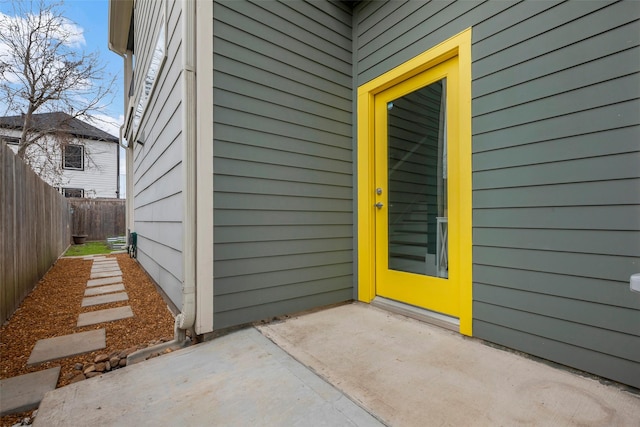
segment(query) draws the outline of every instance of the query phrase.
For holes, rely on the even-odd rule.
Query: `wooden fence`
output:
[[[66,199],[55,189],[44,182],[9,149],[3,142],[0,147],[0,225],[0,322],[7,320],[17,308],[26,295],[30,292],[62,253],[66,250],[71,239],[70,214],[70,207]]]
[[[125,214],[126,216],[125,199],[99,199],[69,198],[68,200],[71,206],[72,214],[72,225],[71,229],[73,235],[87,235],[87,241],[98,240],[104,240],[109,237],[120,236],[125,236],[126,223]]]

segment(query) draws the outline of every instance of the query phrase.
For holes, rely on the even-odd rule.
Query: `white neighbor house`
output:
[[[38,131],[43,130],[58,132],[68,135],[72,138],[61,147],[53,140],[54,136],[46,136],[48,145],[54,162],[59,162],[61,174],[58,179],[40,175],[43,179],[51,185],[57,188],[67,197],[106,198],[118,198],[120,194],[119,183],[119,171],[118,138],[80,120],[61,112],[38,114],[33,115],[33,128]],[[7,143],[17,154],[19,140],[22,130],[22,118],[18,116],[0,117],[0,140]]]

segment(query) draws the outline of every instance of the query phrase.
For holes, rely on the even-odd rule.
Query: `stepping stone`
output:
[[[80,327],[90,325],[133,317],[133,313],[130,306],[123,306],[125,307],[120,307],[95,311],[87,313],[80,313],[78,320],[77,327]]]
[[[114,302],[125,301],[129,299],[126,292],[121,292],[119,293],[109,294],[89,297],[83,298],[81,305],[83,307],[109,303]]]
[[[123,284],[115,284],[113,285],[101,286],[90,288],[85,290],[84,296],[92,296],[101,294],[105,294],[109,293],[114,292],[124,291],[125,289]]]
[[[61,368],[58,366],[52,368],[15,377],[5,379],[0,381],[0,408],[0,417],[8,414],[26,411],[37,408],[47,392],[55,389],[57,383]]]
[[[106,347],[106,339],[105,328],[102,329],[45,339],[38,340],[28,360],[27,365],[32,365],[60,358],[98,350]]]
[[[103,271],[108,271],[115,270],[120,271],[120,269],[118,266],[114,266],[96,267],[95,266],[91,268],[91,272],[93,273]]]
[[[93,262],[93,266],[113,265],[118,265],[118,261],[116,260],[98,260],[100,261],[95,261]]]
[[[120,265],[116,262],[112,262],[98,263],[93,262],[92,268],[105,268],[109,267],[114,268],[118,268],[119,266]]]
[[[120,274],[119,276],[115,276],[111,277],[95,279],[87,281],[87,286],[89,287],[100,286],[110,284],[114,284],[121,283],[122,281],[122,277]]]
[[[86,256],[88,257],[84,257],[83,260],[92,260],[94,261],[99,260],[106,260],[108,259],[104,256]]]
[[[119,265],[117,261],[94,261],[92,265],[94,267],[113,266],[117,266]]]
[[[121,273],[121,270],[117,266],[115,267],[101,267],[95,268],[95,267],[91,269],[91,273],[107,272],[112,271],[117,271]]]
[[[117,276],[121,276],[122,272],[119,270],[114,270],[110,271],[106,271],[93,273],[92,272],[90,278],[92,279],[99,278],[103,278]]]

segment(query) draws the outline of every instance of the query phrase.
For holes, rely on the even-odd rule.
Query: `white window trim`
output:
[[[85,171],[85,148],[83,145],[77,144],[68,144],[63,147],[62,160],[62,166],[63,170]],[[81,167],[79,168],[74,167],[70,167],[66,165],[66,149],[71,146],[75,147],[79,147],[81,151]]]
[[[137,74],[146,76],[145,81],[141,82],[136,104],[130,111],[131,118],[126,121],[131,123],[131,137],[126,140],[131,141],[138,141],[140,126],[147,114],[149,101],[154,94],[158,83],[158,77],[161,73],[167,60],[168,42],[167,6],[167,1],[163,0],[161,8],[161,19],[157,34],[155,38],[154,49],[147,68],[146,73],[142,74],[139,69],[137,72],[132,62],[132,77]],[[162,56],[159,60],[159,64],[156,71],[152,73],[153,58],[159,50]],[[151,79],[150,85],[145,84],[147,79]]]

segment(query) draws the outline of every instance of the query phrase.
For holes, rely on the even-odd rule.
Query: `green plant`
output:
[[[71,245],[67,251],[65,252],[64,256],[80,256],[100,254],[108,254],[112,252],[112,251],[106,243],[102,241],[91,241],[81,245]]]

